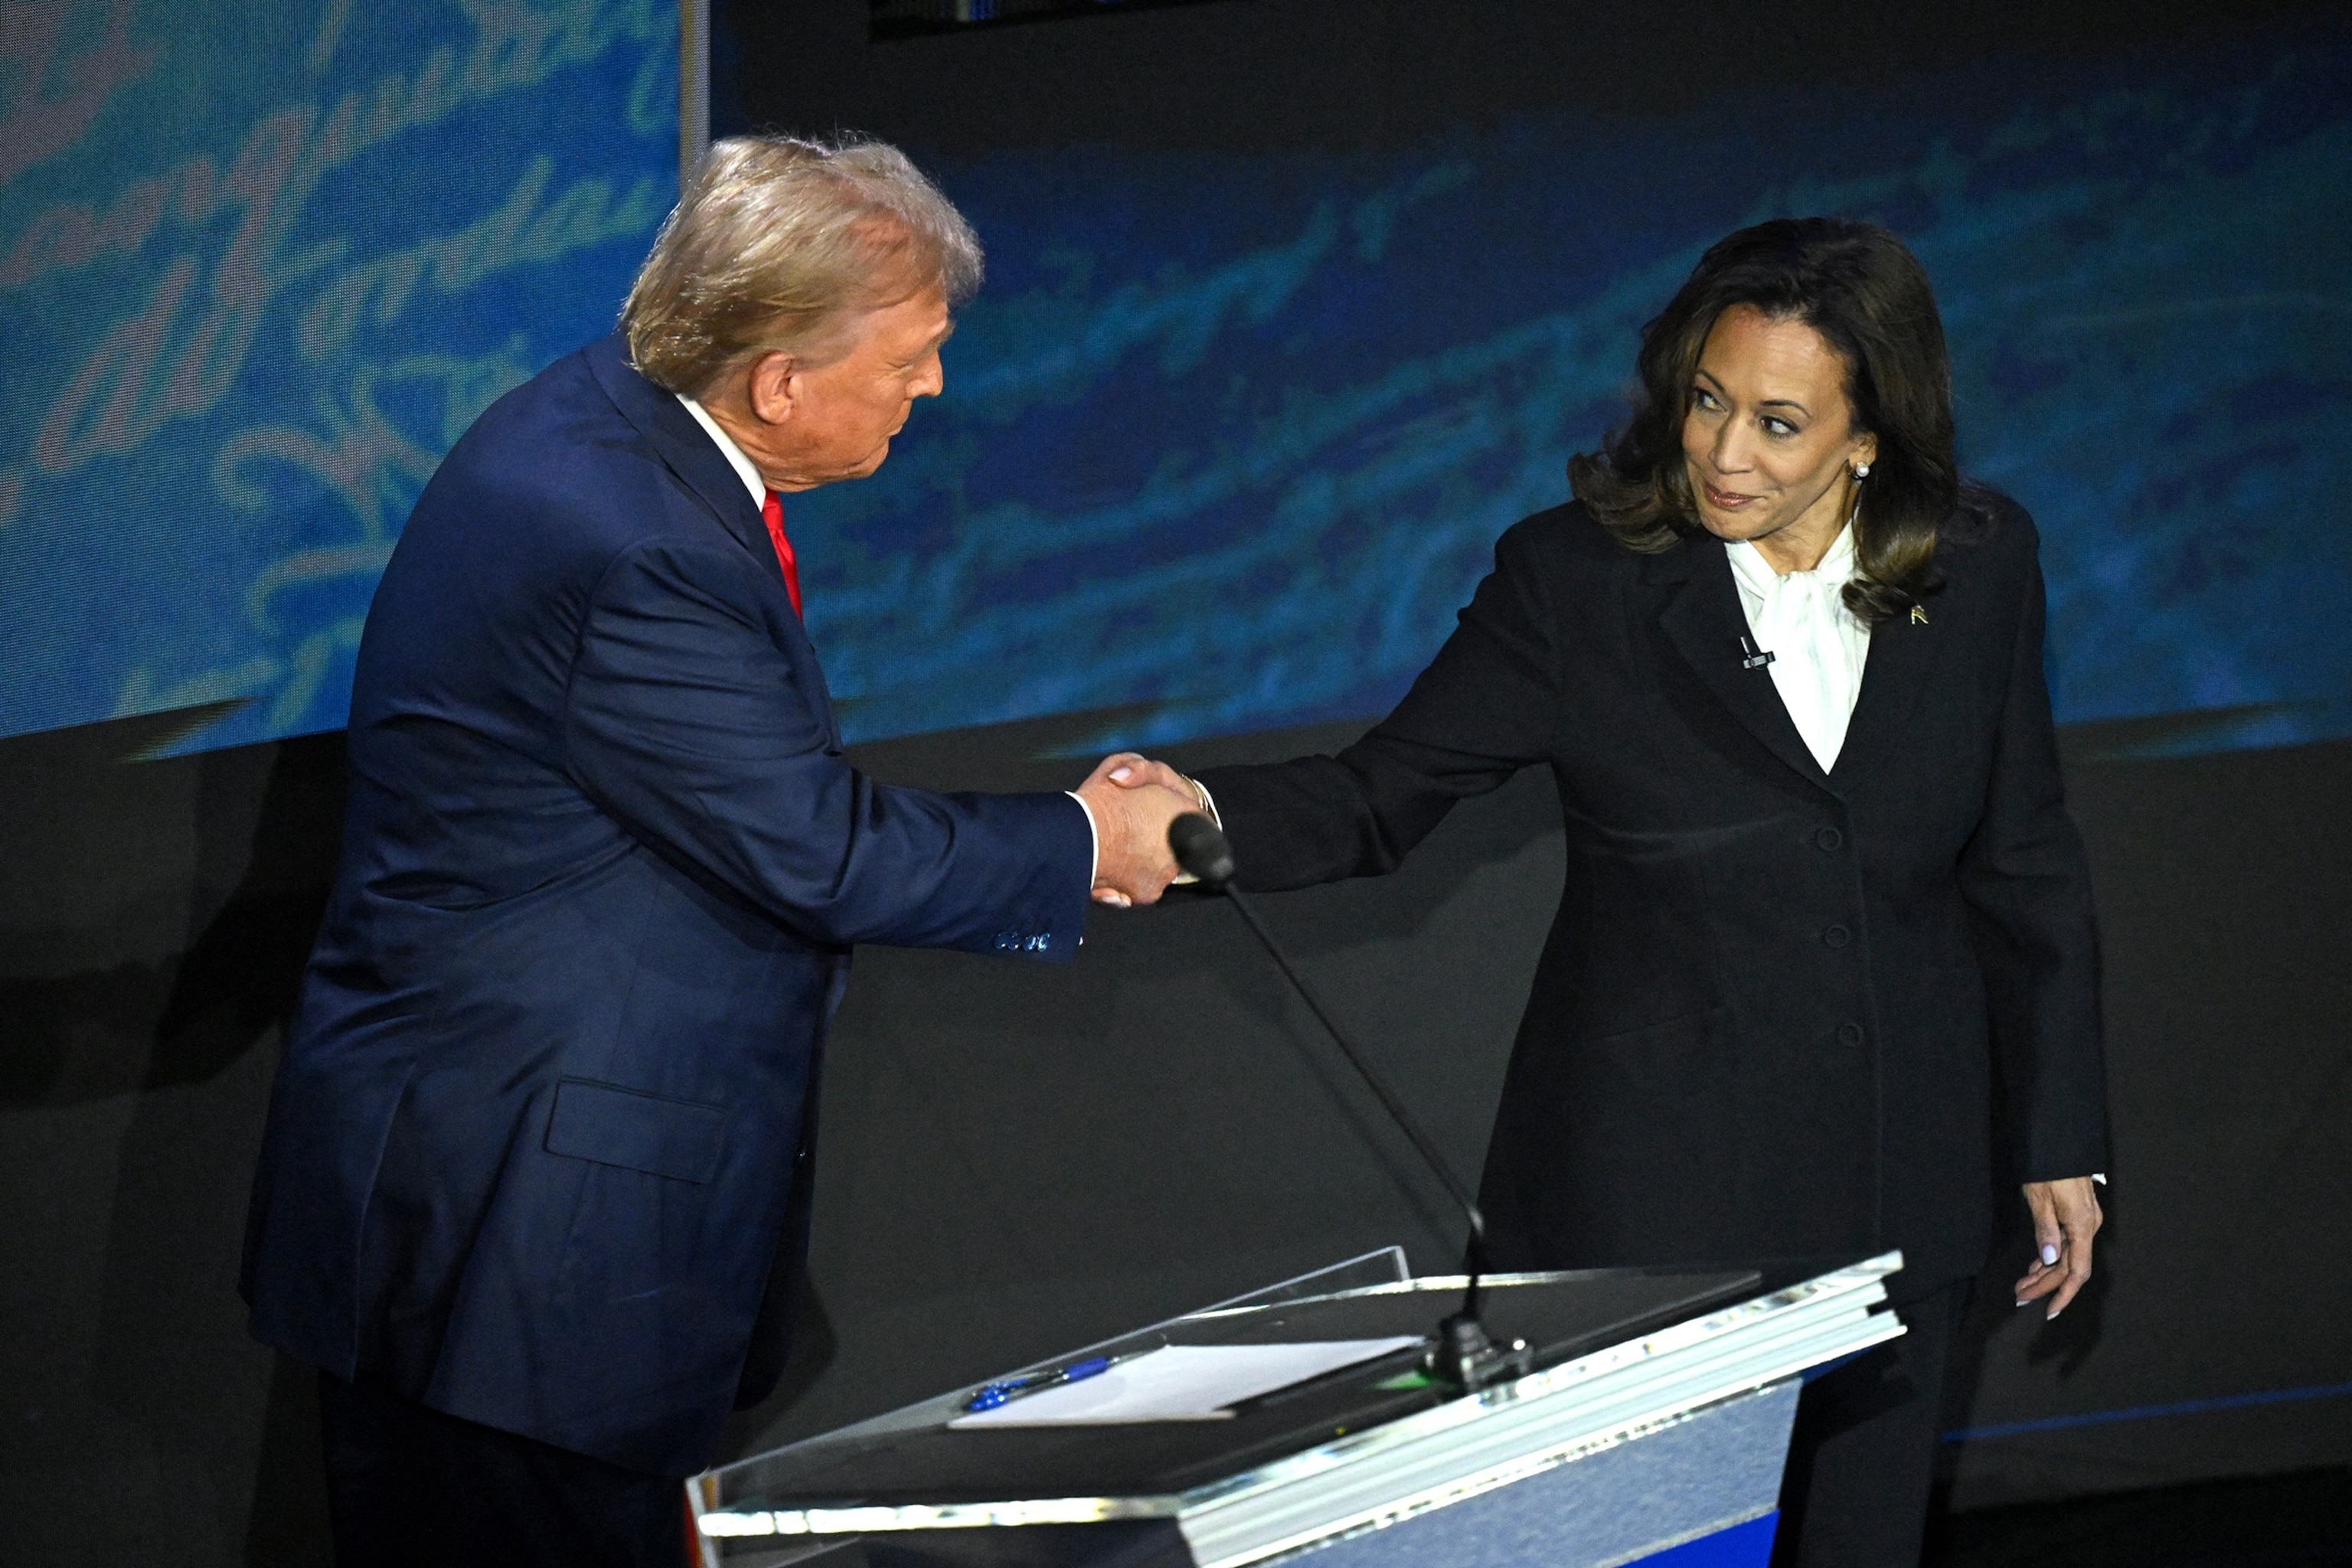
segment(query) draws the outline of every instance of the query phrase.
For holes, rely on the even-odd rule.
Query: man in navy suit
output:
[[[757,139],[719,143],[655,245],[614,335],[561,361],[490,407],[452,450],[420,500],[377,591],[358,660],[349,731],[352,792],[342,864],[278,1079],[249,1222],[243,1288],[259,1337],[320,1370],[338,1558],[345,1563],[676,1563],[682,1550],[680,1478],[706,1465],[729,1409],[763,1395],[781,1368],[782,1314],[805,1249],[816,1084],[825,1029],[859,942],[1071,958],[1088,901],[1150,902],[1171,878],[1164,829],[1191,797],[1114,786],[1115,757],[1070,795],[943,795],[876,784],[850,767],[808,637],[780,495],[874,472],[916,398],[938,394],[950,307],[978,285],[980,250],[960,215],[891,148]]]

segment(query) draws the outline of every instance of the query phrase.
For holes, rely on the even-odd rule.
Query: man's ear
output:
[[[782,425],[795,412],[801,393],[799,367],[793,357],[782,352],[768,353],[753,363],[748,374],[747,395],[751,412],[765,425]]]

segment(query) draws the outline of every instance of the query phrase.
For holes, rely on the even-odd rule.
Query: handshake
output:
[[[1154,903],[1181,873],[1168,840],[1170,824],[1184,814],[1214,815],[1205,793],[1190,779],[1167,765],[1129,752],[1107,756],[1076,792],[1090,814],[1097,837],[1097,865],[1092,897],[1099,903],[1119,908]]]

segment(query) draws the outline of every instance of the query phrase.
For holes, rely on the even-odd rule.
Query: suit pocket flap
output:
[[[586,1080],[568,1079],[560,1081],[545,1144],[550,1152],[619,1166],[665,1177],[703,1184],[715,1175],[722,1145],[726,1114],[720,1108]]]

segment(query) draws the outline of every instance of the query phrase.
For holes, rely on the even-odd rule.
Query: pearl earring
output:
[[[1866,479],[1871,470],[1871,465],[1867,462],[1853,465],[1852,472],[1854,479]]]

